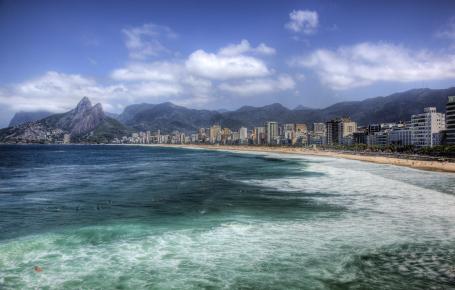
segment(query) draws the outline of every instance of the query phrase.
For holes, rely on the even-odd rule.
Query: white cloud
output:
[[[165,81],[176,81],[181,73],[182,69],[182,65],[177,63],[168,62],[162,61],[163,62],[141,63],[137,63],[131,64],[123,68],[116,69],[111,73],[111,77],[116,80],[123,81]]]
[[[13,85],[4,90],[0,96],[0,104],[7,106],[14,110],[47,110],[55,112],[60,112],[72,109],[83,96],[87,96],[91,97],[93,101],[106,103],[107,98],[114,98],[125,94],[127,90],[123,85],[101,86],[92,79],[75,74],[66,74],[50,71],[45,74],[37,78]]]
[[[450,41],[455,41],[455,17],[451,17],[453,18],[450,18],[446,26],[440,29],[436,32],[436,37],[447,39]]]
[[[178,83],[162,82],[154,82],[148,81],[150,82],[145,82],[135,83],[128,86],[128,91],[131,96],[142,97],[171,97],[176,96],[182,93],[183,89]]]
[[[232,56],[208,53],[203,50],[197,50],[190,55],[185,64],[188,71],[196,75],[210,79],[215,79],[222,80],[249,77],[260,77],[269,75],[271,73],[263,61],[254,57],[242,55],[234,55]]]
[[[319,49],[308,55],[294,59],[292,63],[296,65],[312,69],[316,71],[322,82],[326,84],[333,89],[340,90],[370,85],[376,82],[382,81],[399,82],[408,82],[424,80],[442,80],[455,78],[455,54],[432,53],[424,50],[417,51],[413,51],[403,47],[387,43],[361,43],[353,46],[349,46],[341,47],[336,50]]]
[[[119,69],[114,70],[111,74],[111,78],[118,81],[123,81],[133,94],[139,96],[163,96],[161,97],[182,95],[185,93],[195,96],[210,95],[212,85],[211,81],[191,75],[186,69],[184,63],[176,61],[172,62],[160,61],[162,62],[142,63],[135,63]]]
[[[284,26],[288,29],[294,32],[302,32],[305,34],[311,34],[316,31],[319,24],[319,19],[317,11],[301,10],[293,10],[289,15],[290,21]]]
[[[246,96],[271,93],[273,92],[289,90],[295,88],[295,83],[292,77],[286,75],[282,75],[276,79],[269,78],[253,79],[249,79],[244,81],[233,83],[221,83],[219,87],[221,90],[229,92],[236,95]]]
[[[221,48],[218,52],[219,55],[228,56],[232,56],[244,54],[249,53],[254,53],[268,55],[272,55],[276,53],[276,51],[274,48],[270,47],[263,43],[261,43],[255,48],[251,46],[248,40],[243,39],[239,44],[231,44],[225,47]]]
[[[170,50],[163,45],[162,40],[165,39],[172,39],[178,36],[168,27],[149,23],[138,27],[125,28],[122,31],[125,37],[125,44],[129,52],[129,56],[131,59],[142,60],[151,57],[157,56],[163,53],[170,53]]]
[[[294,82],[292,78],[287,76],[276,76],[274,71],[268,68],[260,56],[274,54],[275,50],[262,42],[256,47],[252,47],[246,39],[237,44],[232,44],[222,48],[216,53],[209,53],[202,50],[195,51],[186,58],[177,59],[174,55],[163,61],[151,61],[130,55],[129,63],[112,71],[109,75],[109,79],[101,83],[94,79],[77,74],[68,74],[50,71],[38,77],[23,82],[0,87],[0,104],[12,111],[23,110],[27,111],[40,110],[47,110],[55,112],[62,112],[72,109],[83,96],[88,96],[94,103],[101,102],[106,111],[112,110],[117,112],[126,105],[134,103],[171,101],[181,105],[200,106],[215,102],[220,98],[220,91],[236,93],[241,96],[246,96],[281,91],[294,87]],[[124,31],[128,36],[130,53],[137,53],[143,56],[151,55],[148,44],[144,44],[142,36],[147,35],[151,37],[164,34],[160,29],[150,24]]]

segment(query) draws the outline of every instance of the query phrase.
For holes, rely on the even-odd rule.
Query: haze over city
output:
[[[0,109],[0,127],[5,127],[15,112],[43,110],[58,112],[69,110],[84,96],[102,104],[105,111],[119,114],[126,105],[145,102],[150,103],[171,102],[193,108],[218,109],[236,109],[244,105],[260,106],[278,102],[290,108],[300,105],[321,108],[340,101],[359,100],[414,88],[446,88],[452,86],[455,76],[455,4],[451,1],[440,1],[435,5],[428,1],[402,1],[388,5],[369,1],[286,1],[168,1],[164,2],[136,1],[132,3],[121,1],[38,1],[0,1]]]

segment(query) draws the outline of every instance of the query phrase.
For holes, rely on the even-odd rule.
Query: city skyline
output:
[[[118,113],[127,105],[140,102],[157,103],[168,101],[195,108],[220,109],[237,109],[239,104],[259,106],[277,102],[291,108],[300,105],[319,108],[341,101],[363,99],[419,87],[439,88],[452,86],[455,78],[453,46],[455,27],[453,2],[441,1],[436,4],[420,1],[402,1],[388,5],[350,1],[342,4],[330,1],[247,2],[209,2],[201,1],[196,4],[176,1],[164,3],[135,2],[133,7],[124,2],[114,1],[107,7],[98,2],[42,1],[38,2],[18,1],[2,1],[0,5],[0,34],[5,38],[0,47],[0,105],[0,124],[6,124],[17,111],[49,110],[62,113],[84,94],[103,105],[106,111]],[[384,15],[389,15],[388,21],[384,21]]]

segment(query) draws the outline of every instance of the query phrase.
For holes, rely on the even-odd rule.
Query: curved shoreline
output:
[[[170,147],[183,148],[195,148],[212,150],[248,151],[255,152],[259,152],[287,154],[291,154],[308,155],[328,157],[339,158],[354,160],[381,164],[385,164],[408,167],[416,169],[431,171],[446,172],[455,173],[455,163],[446,161],[435,161],[417,160],[401,158],[381,156],[355,155],[357,154],[342,153],[327,151],[316,150],[304,148],[269,147],[265,146],[261,147],[241,145],[211,145],[193,144],[189,145],[179,144],[142,144],[142,146]]]

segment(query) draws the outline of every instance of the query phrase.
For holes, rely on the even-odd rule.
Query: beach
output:
[[[180,147],[183,148],[199,148],[211,150],[248,151],[287,154],[292,154],[309,155],[329,157],[356,160],[360,161],[399,166],[403,166],[423,170],[455,173],[455,162],[432,160],[426,160],[412,159],[394,157],[356,154],[356,152],[349,153],[305,148],[293,147],[281,147],[259,146],[235,145],[217,145],[195,144],[188,145],[182,144],[159,144],[153,145],[144,145],[147,146]]]

